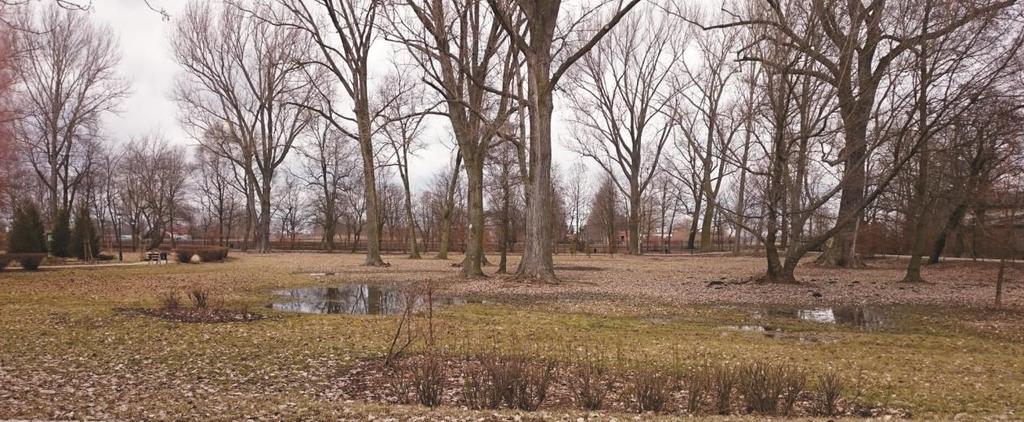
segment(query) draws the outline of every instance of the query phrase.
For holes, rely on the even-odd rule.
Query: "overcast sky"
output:
[[[187,4],[187,0],[167,0],[151,2],[166,9],[171,16],[172,22],[164,21],[161,15],[149,9],[143,0],[93,0],[90,12],[93,18],[110,26],[119,39],[122,52],[121,75],[131,82],[131,95],[123,101],[120,112],[107,118],[104,130],[117,142],[125,142],[136,136],[159,132],[175,143],[194,145],[178,121],[178,107],[170,98],[175,79],[181,70],[174,60],[170,49],[169,38],[173,30],[173,20]],[[451,143],[440,118],[431,122],[432,130],[425,135],[426,148],[410,164],[413,190],[425,188],[433,175],[447,164],[450,156],[448,148]],[[554,160],[560,167],[567,168],[579,157],[566,149],[560,140],[563,125],[555,122]]]

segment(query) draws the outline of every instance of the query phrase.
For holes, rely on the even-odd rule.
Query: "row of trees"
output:
[[[761,244],[767,255],[767,281],[793,283],[796,264],[811,251],[823,248],[822,264],[859,266],[858,238],[867,226],[897,227],[912,258],[906,281],[920,281],[920,264],[928,248],[934,261],[971,212],[981,220],[985,198],[1019,180],[1021,7],[1011,0],[972,2],[937,0],[842,2],[810,0],[728,2],[716,13],[675,2],[625,2],[567,6],[555,0],[485,1],[404,0],[393,4],[374,1],[230,0],[223,4],[192,1],[174,21],[172,52],[183,70],[173,95],[181,107],[181,121],[198,146],[194,154],[151,135],[117,147],[99,141],[99,116],[113,109],[128,87],[113,72],[119,54],[109,30],[89,22],[87,15],[55,7],[22,15],[23,26],[40,30],[13,32],[12,73],[18,113],[12,126],[22,164],[13,170],[33,173],[52,226],[66,218],[73,203],[89,203],[101,222],[155,246],[183,220],[214,230],[222,243],[241,234],[244,246],[268,252],[275,229],[292,237],[315,226],[331,251],[342,227],[350,238],[366,237],[366,265],[386,265],[379,254],[383,237],[406,239],[411,257],[419,256],[420,238],[438,239],[440,257],[446,257],[454,227],[465,227],[464,276],[483,276],[485,227],[496,227],[503,271],[508,244],[514,239],[525,249],[516,274],[522,279],[553,281],[552,251],[557,241],[571,239],[578,249],[587,226],[614,249],[624,226],[627,251],[638,255],[654,233],[665,240],[681,225],[689,248],[711,249],[714,243]],[[448,129],[454,144],[451,163],[425,192],[413,192],[409,161],[424,144],[428,126]],[[563,141],[605,176],[592,183],[583,164],[572,165],[560,179],[552,162],[552,122],[557,98],[569,134]]]

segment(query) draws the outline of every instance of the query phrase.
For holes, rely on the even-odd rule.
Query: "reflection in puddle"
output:
[[[311,287],[274,291],[275,295],[291,299],[286,302],[276,302],[269,306],[273,309],[281,311],[317,314],[340,314],[385,315],[402,314],[409,299],[406,292],[396,287],[364,284],[349,284],[337,287]],[[460,298],[434,296],[434,306],[445,305],[457,305],[469,303],[479,303]],[[418,297],[413,300],[413,306],[418,310],[426,308],[426,298]]]
[[[874,331],[893,327],[893,309],[886,307],[854,306],[838,306],[834,307],[794,308],[769,308],[765,311],[755,311],[754,318],[760,318],[766,315],[777,317],[794,318],[805,321],[823,324],[838,324],[855,326],[866,331]]]
[[[830,308],[820,308],[802,309],[797,312],[797,317],[802,320],[820,323],[853,325],[867,331],[871,331],[883,329],[891,327],[892,323],[891,310],[875,307],[832,307]]]

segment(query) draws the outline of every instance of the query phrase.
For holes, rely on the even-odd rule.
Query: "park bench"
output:
[[[159,264],[168,262],[168,253],[164,251],[148,251],[145,255],[145,261],[149,263]]]

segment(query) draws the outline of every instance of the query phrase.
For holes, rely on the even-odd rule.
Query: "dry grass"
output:
[[[819,372],[830,364],[864,390],[864,404],[911,409],[919,417],[947,418],[959,413],[1013,419],[1024,412],[1024,313],[1019,271],[1009,271],[1002,312],[982,309],[992,298],[996,265],[967,263],[947,264],[926,268],[923,276],[932,283],[913,287],[895,283],[902,277],[899,261],[871,261],[870,269],[837,271],[806,267],[797,271],[805,285],[781,287],[731,283],[758,274],[764,263],[753,257],[556,257],[556,263],[581,269],[558,272],[564,283],[557,286],[524,285],[501,278],[464,282],[448,261],[390,258],[391,268],[360,267],[361,256],[310,254],[239,255],[225,263],[52,270],[35,273],[0,273],[0,418],[206,419],[363,419],[374,416],[474,419],[489,416],[506,420],[525,413],[507,410],[476,412],[443,405],[436,410],[352,401],[339,384],[355,360],[381,356],[397,321],[397,317],[296,315],[265,311],[269,318],[247,324],[185,324],[123,314],[114,309],[159,306],[161,291],[200,289],[224,301],[227,306],[266,305],[277,288],[348,282],[406,282],[435,279],[446,293],[478,296],[489,303],[441,308],[437,317],[441,347],[469,349],[497,341],[629,350],[669,363],[679,356],[734,362],[761,360],[800,365]],[[750,322],[749,303],[793,304],[889,303],[906,305],[900,327],[878,332],[765,317],[757,322],[780,326],[786,335],[776,336],[720,328]],[[534,417],[571,420],[588,414],[562,408],[542,408]],[[312,279],[306,274],[331,269],[337,275]],[[707,287],[716,279],[727,282],[720,288]]]

